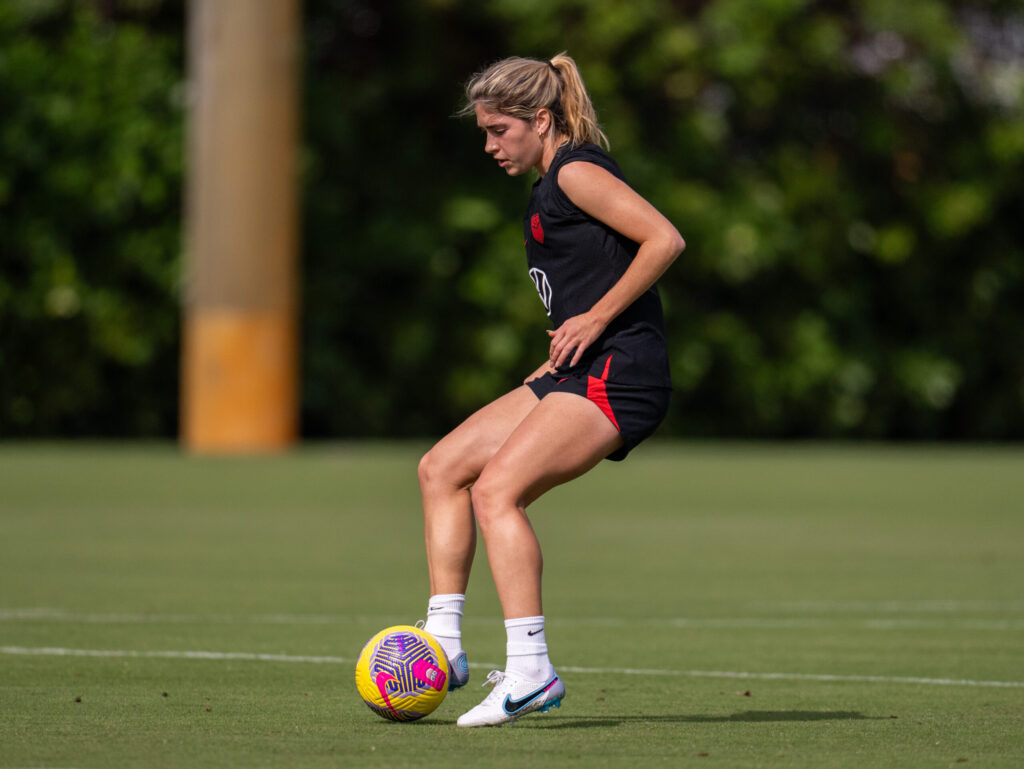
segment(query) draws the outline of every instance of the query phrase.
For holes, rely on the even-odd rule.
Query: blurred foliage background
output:
[[[302,432],[306,437],[438,435],[485,401],[520,383],[546,356],[545,315],[525,270],[521,220],[532,179],[507,179],[482,152],[483,140],[472,120],[454,118],[467,77],[493,60],[512,54],[546,58],[566,49],[579,63],[616,156],[632,184],[677,224],[689,247],[662,282],[677,393],[663,435],[901,439],[1021,439],[1024,429],[1024,2],[916,0],[490,0],[305,0],[304,7]],[[0,436],[173,436],[177,430],[183,144],[187,104],[183,3],[157,0],[0,0]]]

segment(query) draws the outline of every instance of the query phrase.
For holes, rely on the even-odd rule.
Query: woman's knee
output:
[[[442,479],[445,475],[443,459],[436,446],[422,456],[419,462],[418,469],[418,477],[421,490],[425,491],[437,485],[440,479]]]
[[[460,457],[454,456],[439,445],[436,445],[421,457],[418,467],[418,477],[421,491],[425,493],[453,491],[465,489],[472,480],[466,478],[471,475],[465,466],[465,461],[460,461]]]
[[[487,466],[473,485],[470,491],[474,513],[482,529],[486,529],[488,525],[503,514],[515,511],[517,507],[516,501],[510,492],[510,485],[502,479],[501,472]]]

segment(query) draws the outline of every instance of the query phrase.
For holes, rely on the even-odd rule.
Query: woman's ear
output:
[[[538,134],[541,140],[545,139],[551,128],[552,124],[552,114],[547,108],[542,108],[537,111],[534,120],[534,127]]]

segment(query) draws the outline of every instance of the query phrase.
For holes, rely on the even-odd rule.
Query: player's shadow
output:
[[[608,727],[629,724],[697,724],[787,722],[820,722],[846,720],[889,720],[887,716],[870,716],[854,711],[746,711],[720,716],[683,714],[641,715],[576,716],[550,719],[538,718],[518,722],[516,726],[527,726],[535,728],[558,729]]]

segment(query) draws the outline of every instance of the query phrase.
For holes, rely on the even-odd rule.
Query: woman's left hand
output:
[[[560,367],[568,360],[570,366],[575,366],[581,359],[587,348],[603,333],[607,324],[599,320],[590,313],[584,313],[567,319],[557,330],[547,332],[551,338],[549,354],[551,364],[556,368]]]

